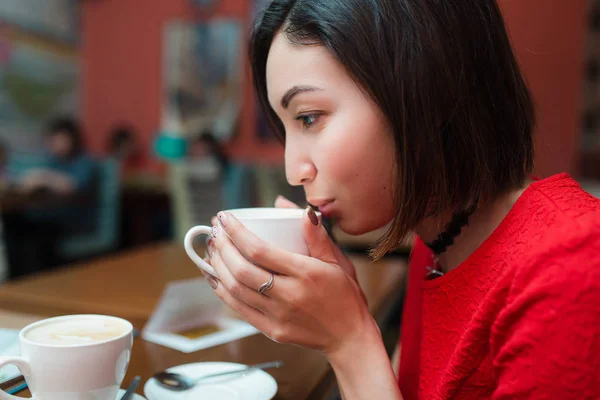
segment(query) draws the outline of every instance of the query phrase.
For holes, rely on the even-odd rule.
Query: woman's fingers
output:
[[[270,331],[271,327],[271,321],[261,311],[249,305],[232,294],[225,286],[223,282],[213,277],[207,277],[207,278],[216,295],[231,309],[240,315],[240,317],[264,333]]]
[[[257,290],[250,287],[236,279],[223,259],[220,252],[214,251],[211,260],[211,264],[217,273],[222,284],[229,293],[246,304],[264,313],[268,307],[269,296],[259,294]]]
[[[272,273],[252,263],[245,258],[229,240],[225,238],[218,253],[224,264],[232,276],[239,282],[245,285],[251,289],[257,292],[262,285],[270,281]],[[278,275],[279,281],[285,278],[283,275]]]
[[[217,230],[217,236],[214,241],[216,247],[218,251],[228,243],[235,243],[235,246],[243,256],[254,263],[278,274],[290,276],[297,276],[299,273],[294,266],[301,265],[303,256],[286,251],[262,240],[243,226],[234,216],[229,213],[223,212],[218,213],[219,224],[221,228]]]
[[[331,264],[335,264],[337,261],[333,251],[330,238],[326,230],[322,225],[320,220],[314,211],[309,205],[304,212],[303,219],[304,238],[308,247],[310,256]]]

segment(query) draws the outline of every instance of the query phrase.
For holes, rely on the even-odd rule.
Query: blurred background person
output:
[[[4,216],[11,277],[17,277],[55,267],[62,263],[57,251],[57,246],[64,237],[79,234],[93,229],[95,211],[95,166],[94,161],[85,150],[82,133],[82,129],[76,120],[64,117],[56,119],[50,122],[45,132],[46,155],[41,165],[26,172],[15,183],[16,190],[30,200],[21,208]]]
[[[7,189],[9,182],[9,177],[7,169],[8,159],[8,148],[4,141],[0,141],[0,193]],[[9,274],[8,263],[6,259],[5,241],[4,237],[5,233],[2,219],[0,217],[0,284],[7,279]]]
[[[133,127],[124,124],[120,124],[111,129],[108,135],[107,149],[108,155],[120,164],[122,174],[134,171],[139,168],[141,151],[137,135]]]
[[[7,145],[4,141],[0,141],[0,190],[4,189],[7,185],[9,180],[9,176],[7,168],[8,164],[9,150]]]
[[[252,169],[243,163],[234,163],[228,154],[223,142],[218,139],[211,131],[205,130],[195,139],[191,141],[189,156],[192,165],[200,163],[211,165],[216,171],[221,188],[221,208],[228,209],[250,207],[254,203],[255,199],[254,187],[255,183],[252,174]]]
[[[21,189],[28,192],[45,189],[60,195],[71,195],[83,193],[90,189],[93,178],[94,164],[92,159],[86,152],[84,147],[82,130],[78,122],[71,118],[59,118],[50,123],[46,132],[47,157],[43,165],[28,172],[18,184]]]
[[[230,165],[230,161],[225,151],[223,144],[209,131],[203,131],[197,138],[192,141],[190,148],[190,157],[195,160],[200,159],[209,159],[217,165],[219,169],[219,173],[224,180],[226,178]]]

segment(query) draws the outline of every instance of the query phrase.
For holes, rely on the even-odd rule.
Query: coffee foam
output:
[[[127,332],[128,327],[118,320],[97,318],[99,319],[68,319],[46,323],[36,327],[25,333],[25,338],[30,341],[42,344],[65,346],[97,343],[118,337]]]

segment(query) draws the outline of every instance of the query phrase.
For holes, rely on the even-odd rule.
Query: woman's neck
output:
[[[531,182],[527,182],[524,188],[511,191],[498,197],[492,204],[477,209],[469,218],[468,224],[462,228],[461,232],[454,240],[454,244],[448,247],[446,251],[439,256],[439,261],[443,271],[447,273],[457,267],[469,257],[492,233],[497,228],[521,195],[526,189]],[[428,243],[434,241],[444,228],[452,217],[452,213],[447,213],[440,217],[434,217],[426,219],[416,231],[420,238]]]

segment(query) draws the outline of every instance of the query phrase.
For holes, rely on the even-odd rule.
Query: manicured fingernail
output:
[[[215,290],[217,289],[218,285],[218,281],[214,278],[211,276],[207,276],[207,280],[210,286]]]
[[[211,232],[212,239],[213,238],[217,238],[218,232],[218,228],[213,226]]]
[[[308,216],[311,222],[314,226],[317,226],[319,224],[319,220],[314,210],[309,206],[306,210]]]
[[[227,226],[227,214],[224,212],[219,212],[217,215],[218,218],[222,226],[225,227]]]

